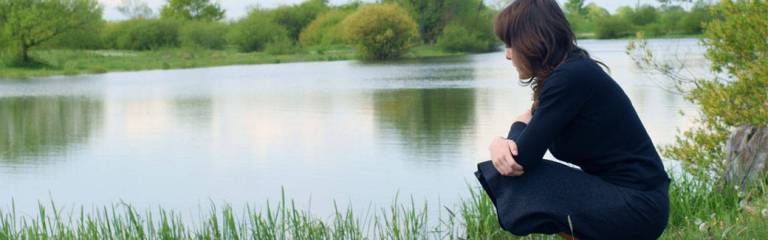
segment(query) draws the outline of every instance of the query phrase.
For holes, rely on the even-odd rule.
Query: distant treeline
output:
[[[308,0],[298,4],[281,6],[273,9],[254,8],[245,16],[236,20],[224,21],[225,11],[213,0],[169,0],[156,15],[142,0],[124,0],[118,10],[130,19],[121,21],[105,21],[102,16],[103,8],[94,0],[0,0],[0,42],[3,54],[18,63],[35,62],[28,54],[31,48],[149,50],[168,48],[236,49],[242,52],[263,51],[273,54],[286,54],[354,47],[362,58],[371,59],[397,58],[414,46],[425,44],[450,52],[483,52],[495,50],[499,45],[492,32],[493,18],[499,10],[484,5],[483,0],[383,0],[377,3],[368,4],[355,1],[341,5],[330,6],[327,0]],[[701,23],[710,17],[706,5],[699,2],[689,11],[673,6],[652,7],[648,6],[622,7],[614,15],[594,4],[584,5],[584,1],[569,1],[563,6],[576,31],[582,36],[592,33],[599,38],[616,38],[629,36],[640,30],[651,36],[701,33]]]
[[[658,0],[662,3],[660,7],[654,7],[650,5],[638,5],[634,7],[624,6],[617,9],[614,15],[605,9],[593,3],[585,4],[586,0],[568,0],[564,5],[567,17],[575,32],[582,34],[594,34],[594,37],[602,39],[619,38],[632,36],[637,32],[644,32],[646,36],[654,37],[676,35],[697,35],[702,33],[703,27],[702,23],[709,21],[713,17],[710,10],[711,6],[704,1],[696,0],[690,10],[686,10],[678,5],[670,4],[670,0]]]

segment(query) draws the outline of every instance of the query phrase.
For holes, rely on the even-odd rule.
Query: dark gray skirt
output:
[[[572,167],[550,160],[544,159],[542,163],[532,170],[526,170],[522,176],[501,176],[490,161],[485,161],[478,164],[478,169],[475,174],[483,188],[495,205],[501,227],[515,235],[522,236],[532,233],[552,234],[562,232],[568,233],[579,239],[657,239],[662,233],[668,222],[669,209],[668,192],[669,181],[649,191],[641,191],[616,185]]]

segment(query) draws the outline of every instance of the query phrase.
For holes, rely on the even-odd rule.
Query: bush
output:
[[[77,49],[98,49],[103,47],[102,39],[100,33],[104,27],[102,22],[100,22],[91,28],[87,29],[76,29],[53,38],[50,42],[43,44],[45,47],[54,48]]]
[[[225,36],[227,32],[227,27],[225,24],[218,22],[196,21],[192,21],[187,23],[180,29],[179,38],[181,45],[185,47],[213,49],[223,49],[226,44]]]
[[[309,0],[298,5],[284,6],[279,7],[272,12],[274,22],[283,26],[288,32],[289,36],[292,41],[298,41],[300,32],[319,15],[328,10],[328,7],[325,0]]]
[[[278,35],[265,45],[264,50],[266,52],[273,55],[285,54],[296,53],[299,49],[295,42],[290,39],[287,34]]]
[[[342,36],[342,28],[340,23],[350,14],[350,11],[336,10],[332,10],[319,16],[308,25],[301,33],[299,37],[299,41],[302,46],[307,47],[320,45],[325,46],[335,45],[344,43],[344,40]]]
[[[267,12],[260,10],[253,10],[250,14],[233,25],[227,35],[228,43],[235,45],[240,51],[245,52],[259,51],[264,50],[265,46],[272,41],[287,39],[283,37],[288,34],[285,28],[274,22]]]
[[[598,19],[596,23],[595,30],[596,37],[601,39],[620,38],[629,36],[633,34],[634,30],[634,26],[626,20],[620,17],[614,16],[611,16],[600,19]]]
[[[416,24],[404,9],[394,4],[377,4],[363,6],[344,20],[343,24],[345,39],[356,47],[361,57],[365,59],[386,59],[397,58],[410,49],[418,39],[419,35]]]
[[[178,47],[179,43],[178,36],[181,22],[173,20],[151,19],[134,19],[115,23],[108,23],[105,27],[103,37],[104,46],[109,48],[135,50],[153,50],[168,47]]]
[[[121,22],[106,22],[102,28],[100,34],[101,38],[102,48],[109,49],[118,49],[117,41],[119,37],[125,33],[126,26],[125,25],[127,21]]]
[[[445,27],[442,34],[437,41],[437,46],[445,50],[453,52],[478,52],[487,51],[489,47],[486,41],[478,34],[468,30],[460,24],[454,22]]]

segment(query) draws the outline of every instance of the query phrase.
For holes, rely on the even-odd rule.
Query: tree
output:
[[[147,3],[141,0],[121,0],[121,2],[117,9],[120,13],[127,17],[131,19],[140,18],[151,18],[154,14],[151,8],[147,4]]]
[[[32,62],[28,52],[33,47],[38,46],[66,33],[78,30],[93,28],[102,23],[102,9],[96,0],[0,0],[0,9],[4,9],[0,15],[0,21],[2,29],[7,35],[12,43],[16,47],[18,63],[24,64]]]
[[[472,0],[385,0],[382,2],[396,4],[407,10],[409,14],[416,22],[423,42],[429,44],[435,43],[435,42],[442,32],[443,28],[447,25],[459,15],[465,15],[477,12],[478,8],[482,5],[482,1]]]
[[[365,59],[389,59],[396,58],[400,56],[413,46],[419,37],[416,23],[411,19],[406,10],[395,4],[376,4],[362,7],[345,19],[343,23],[346,39],[357,48],[361,57]]]
[[[587,14],[587,10],[584,6],[585,1],[583,0],[567,0],[565,3],[565,10],[567,14],[573,14],[581,16],[585,16]]]
[[[172,18],[184,20],[193,20],[216,21],[223,19],[225,15],[225,10],[217,3],[212,3],[211,0],[168,0],[168,3],[161,8],[161,18]]]
[[[272,12],[272,17],[275,23],[278,23],[288,30],[289,36],[291,41],[298,41],[301,31],[313,21],[318,16],[328,10],[327,0],[309,0],[297,5],[283,6],[279,7]]]

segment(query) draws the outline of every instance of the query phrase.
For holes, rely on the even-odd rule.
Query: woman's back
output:
[[[553,72],[553,76],[562,80],[549,82],[545,80],[543,84],[559,84],[569,80],[568,86],[576,86],[588,89],[583,95],[576,96],[584,99],[572,99],[573,102],[583,102],[578,111],[549,147],[550,152],[558,159],[578,165],[587,173],[599,176],[609,182],[622,186],[642,190],[649,189],[669,180],[659,156],[628,97],[617,83],[591,59],[578,55],[573,51],[567,62],[563,63]]]

